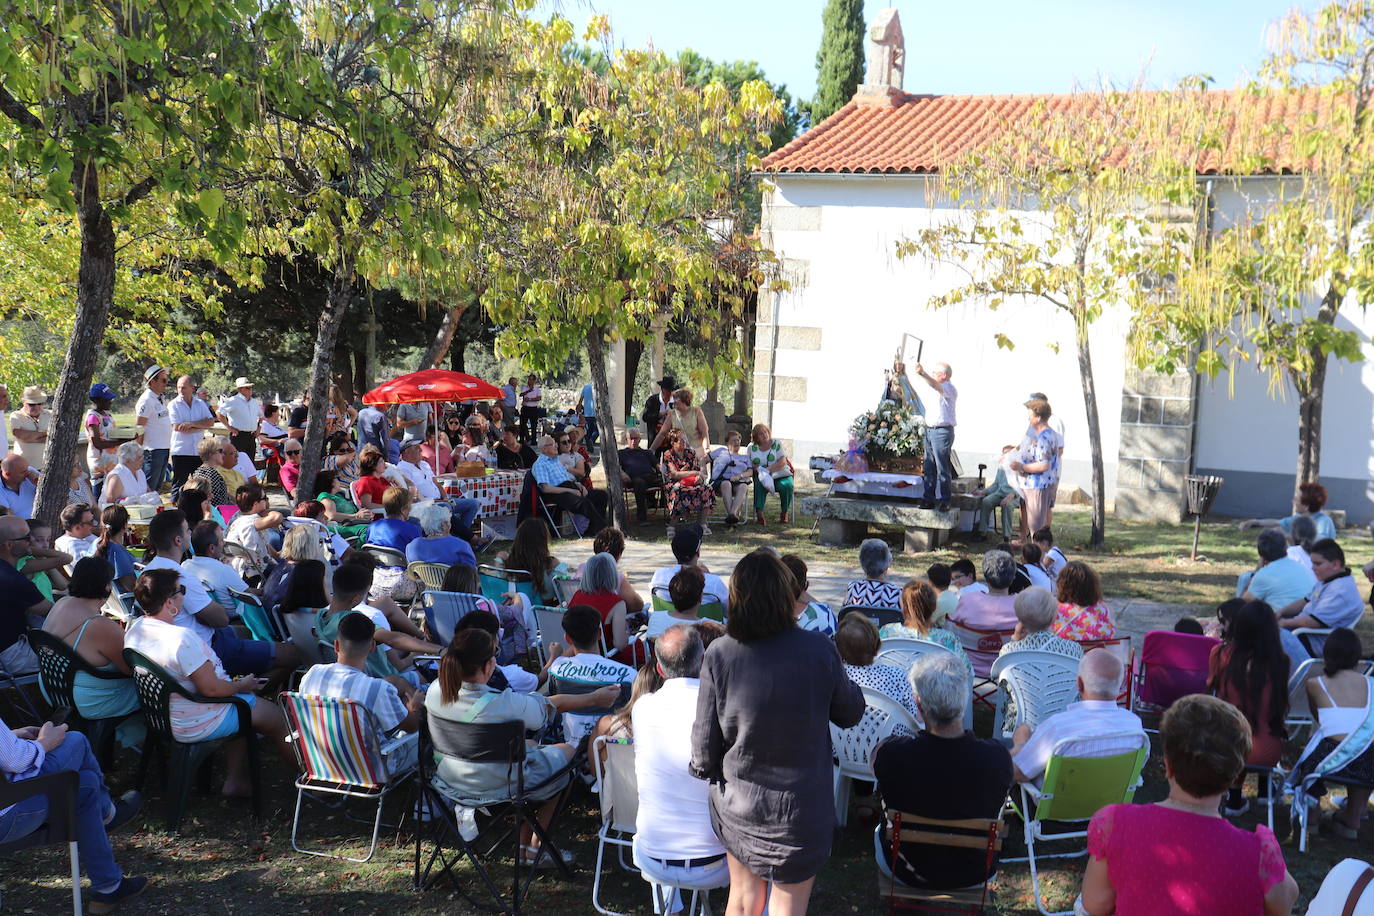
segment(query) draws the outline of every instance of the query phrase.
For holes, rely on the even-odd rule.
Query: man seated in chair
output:
[[[1085,654],[1078,667],[1077,690],[1082,699],[1043,721],[1033,730],[1025,724],[1018,725],[1013,733],[1012,754],[1016,781],[1039,786],[1057,743],[1065,739],[1081,741],[1076,752],[1081,756],[1096,757],[1109,756],[1133,750],[1139,746],[1138,740],[1123,738],[1093,742],[1093,737],[1129,732],[1144,735],[1142,723],[1137,715],[1117,705],[1117,699],[1124,671],[1122,661],[1105,648],[1096,648]]]
[[[207,519],[198,523],[191,534],[192,556],[182,561],[181,568],[199,580],[211,599],[229,611],[232,620],[239,616],[235,611],[236,605],[230,589],[259,595],[261,590],[250,587],[236,569],[223,561],[225,546],[222,527],[213,521]]]
[[[1294,673],[1302,662],[1314,657],[1321,657],[1326,638],[1322,635],[1308,635],[1300,639],[1293,631],[1300,628],[1333,629],[1339,627],[1354,628],[1364,614],[1365,602],[1346,563],[1344,552],[1335,540],[1323,539],[1315,542],[1309,550],[1313,574],[1318,581],[1310,594],[1283,607],[1275,608],[1279,621],[1281,642],[1290,659]]]
[[[640,796],[633,850],[634,861],[646,881],[702,888],[722,887],[729,883],[729,871],[723,847],[712,826],[708,801],[708,784],[689,774],[701,665],[705,650],[700,633],[692,624],[675,624],[663,632],[656,642],[656,665],[665,682],[658,690],[641,696],[631,711],[635,749],[635,771]],[[681,900],[676,899],[665,908],[670,914],[682,910]]]
[[[308,695],[354,700],[373,713],[379,729],[376,740],[386,757],[388,769],[391,774],[403,773],[415,766],[417,751],[417,730],[425,694],[406,683],[400,687],[388,680],[371,675],[367,670],[368,661],[374,647],[375,624],[363,613],[349,613],[339,620],[333,646],[338,660],[332,664],[318,664],[311,667],[301,681],[299,692]],[[405,736],[392,736],[403,731]]]
[[[414,656],[419,654],[438,655],[444,650],[442,646],[424,640],[418,627],[390,598],[368,599],[374,573],[372,558],[364,554],[341,565],[334,571],[330,604],[317,615],[317,633],[322,640],[333,640],[343,619],[354,612],[363,615],[374,624],[373,649],[367,658],[366,671],[374,676],[386,678],[399,690],[419,687],[420,679],[414,668]]]
[[[545,503],[585,517],[588,521],[587,534],[593,536],[606,526],[605,515],[609,498],[605,490],[588,490],[575,480],[569,471],[558,459],[558,446],[553,436],[545,435],[539,438],[540,456],[530,468],[542,499]]]
[[[646,523],[650,497],[648,491],[664,484],[654,453],[643,447],[641,434],[638,428],[632,428],[627,431],[627,446],[617,451],[623,486],[632,488],[635,495],[638,523],[642,524]]]
[[[711,573],[699,557],[703,534],[701,526],[690,523],[678,529],[670,544],[677,564],[657,569],[651,578],[650,589],[651,593],[660,588],[666,592],[674,576],[684,567],[695,567],[703,574],[705,582],[702,600],[705,604],[719,603],[723,609],[728,606],[728,588],[720,576]]]
[[[562,616],[562,626],[569,643],[570,653],[562,653],[547,666],[548,675],[564,684],[589,685],[616,685],[616,693],[603,709],[610,706],[619,696],[619,685],[633,683],[637,672],[634,667],[603,656],[600,652],[602,625],[599,613],[591,606],[578,604],[570,607]],[[570,712],[564,715],[565,739],[576,746],[594,729],[601,712],[589,714]]]
[[[254,640],[242,636],[232,624],[234,616],[227,607],[212,599],[198,577],[179,565],[191,540],[185,513],[175,509],[169,509],[155,515],[149,523],[148,538],[154,553],[145,565],[144,570],[165,569],[176,570],[185,593],[184,603],[172,622],[193,632],[210,645],[228,673],[237,676],[253,674],[268,678],[267,691],[274,691],[300,663],[301,654],[294,644]]]
[[[80,774],[75,803],[75,825],[79,859],[91,884],[89,913],[107,913],[121,902],[142,892],[149,878],[126,876],[115,861],[108,834],[129,821],[141,807],[141,794],[130,790],[117,801],[111,799],[99,764],[84,734],[69,732],[67,724],[46,723],[13,730],[0,720],[0,771],[8,781],[17,782],[72,769]],[[0,844],[19,840],[39,829],[48,820],[48,797],[40,793],[0,811]]]
[[[963,718],[971,687],[967,664],[950,653],[921,655],[908,675],[926,728],[915,737],[893,735],[879,743],[872,753],[872,765],[885,807],[909,815],[940,820],[997,819],[1013,779],[1011,755],[997,740],[981,738],[964,729]],[[884,822],[875,833],[875,857],[881,874],[911,887],[947,889],[980,886],[989,875],[985,849],[927,844],[904,844],[895,864],[892,855],[892,839]],[[915,773],[940,773],[939,780],[912,778]],[[903,829],[932,830],[927,826],[904,822]]]
[[[27,555],[30,535],[29,527],[25,519],[17,515],[0,516],[0,668],[12,675],[33,673],[38,670],[37,658],[23,637],[32,619],[46,616],[53,603],[43,596],[36,586],[15,567],[20,557]]]
[[[437,683],[426,693],[425,706],[434,730],[436,719],[475,724],[521,721],[528,730],[539,730],[550,724],[557,713],[572,708],[609,706],[619,695],[619,687],[606,687],[585,695],[561,698],[564,708],[551,697],[505,690],[498,691],[488,684],[497,667],[497,643],[485,629],[475,627],[459,632],[441,658]],[[514,777],[505,762],[472,762],[443,755],[439,763],[433,786],[445,796],[464,801],[507,798],[514,788]],[[523,766],[523,779],[531,800],[544,802],[536,816],[546,828],[572,775],[568,767],[576,751],[573,743],[538,746],[531,742]],[[556,864],[541,852],[538,838],[527,825],[521,825],[521,864],[544,868]],[[564,851],[564,864],[572,864],[572,855]]]

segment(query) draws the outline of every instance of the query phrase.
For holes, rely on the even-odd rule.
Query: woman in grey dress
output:
[[[830,856],[834,824],[829,722],[848,728],[858,723],[865,707],[861,690],[848,679],[832,642],[823,635],[796,627],[793,617],[791,573],[773,553],[758,549],[741,559],[731,576],[728,635],[713,642],[704,659],[693,739],[692,773],[711,782],[709,800],[712,823],[726,850],[731,880],[727,916],[758,916],[767,900],[770,916],[799,916],[806,911],[815,875]]]

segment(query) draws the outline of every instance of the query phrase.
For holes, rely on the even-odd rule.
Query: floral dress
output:
[[[698,474],[697,482],[693,485],[684,485],[681,481],[671,480],[665,486],[669,517],[679,516],[690,517],[705,512],[709,513],[714,508],[715,494],[705,480],[704,475]],[[663,461],[670,472],[695,471],[700,467],[692,448],[685,448],[681,454],[671,449],[663,453]]]
[[[1115,637],[1115,627],[1109,608],[1101,602],[1086,608],[1069,603],[1059,603],[1057,617],[1053,625],[1055,635],[1077,642],[1111,639]]]

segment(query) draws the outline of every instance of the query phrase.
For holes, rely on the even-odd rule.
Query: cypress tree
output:
[[[822,16],[823,33],[817,57],[818,82],[816,96],[812,104],[811,119],[813,124],[818,123],[849,101],[862,81],[864,68],[865,26],[863,14],[863,0],[827,0]]]

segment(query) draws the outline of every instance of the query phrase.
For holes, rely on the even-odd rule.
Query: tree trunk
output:
[[[1080,376],[1084,399],[1090,446],[1092,474],[1092,518],[1089,545],[1090,549],[1100,549],[1104,546],[1105,534],[1105,473],[1102,447],[1100,421],[1087,327],[1077,329],[1077,345]]]
[[[467,335],[460,328],[455,331],[454,339],[449,352],[450,370],[457,372],[466,372],[465,365],[465,353],[467,342]]]
[[[319,318],[316,341],[311,366],[309,389],[312,405],[327,405],[332,360],[338,335],[352,295],[353,284],[352,259],[345,254],[336,267],[324,307]],[[303,445],[303,460],[297,492],[313,494],[315,477],[321,466],[328,410],[316,408],[309,412],[306,436]]]
[[[96,164],[88,159],[78,164],[76,193],[81,242],[75,319],[52,409],[53,414],[45,456],[45,471],[40,478],[34,515],[58,530],[58,516],[66,504],[70,483],[69,471],[75,460],[81,418],[93,372],[97,350],[103,338],[112,304],[116,262],[116,238],[112,222],[100,199],[99,173]]]
[[[459,323],[469,303],[451,306],[445,314],[438,330],[419,361],[417,371],[440,367],[447,355]]]
[[[605,361],[605,332],[601,325],[593,323],[589,327],[587,334],[587,352],[595,399],[598,406],[597,419],[600,426],[601,455],[616,526],[623,531],[628,530],[628,515],[623,490],[617,449],[616,418],[612,415]]]
[[[1320,475],[1321,441],[1324,398],[1324,387],[1328,364],[1328,355],[1318,346],[1312,346],[1308,353],[1313,367],[1306,375],[1290,370],[1290,377],[1299,396],[1298,452],[1293,497],[1294,512],[1298,504],[1299,489],[1303,483],[1318,482]],[[1328,289],[1316,316],[1318,322],[1333,326],[1342,300],[1334,283]]]

